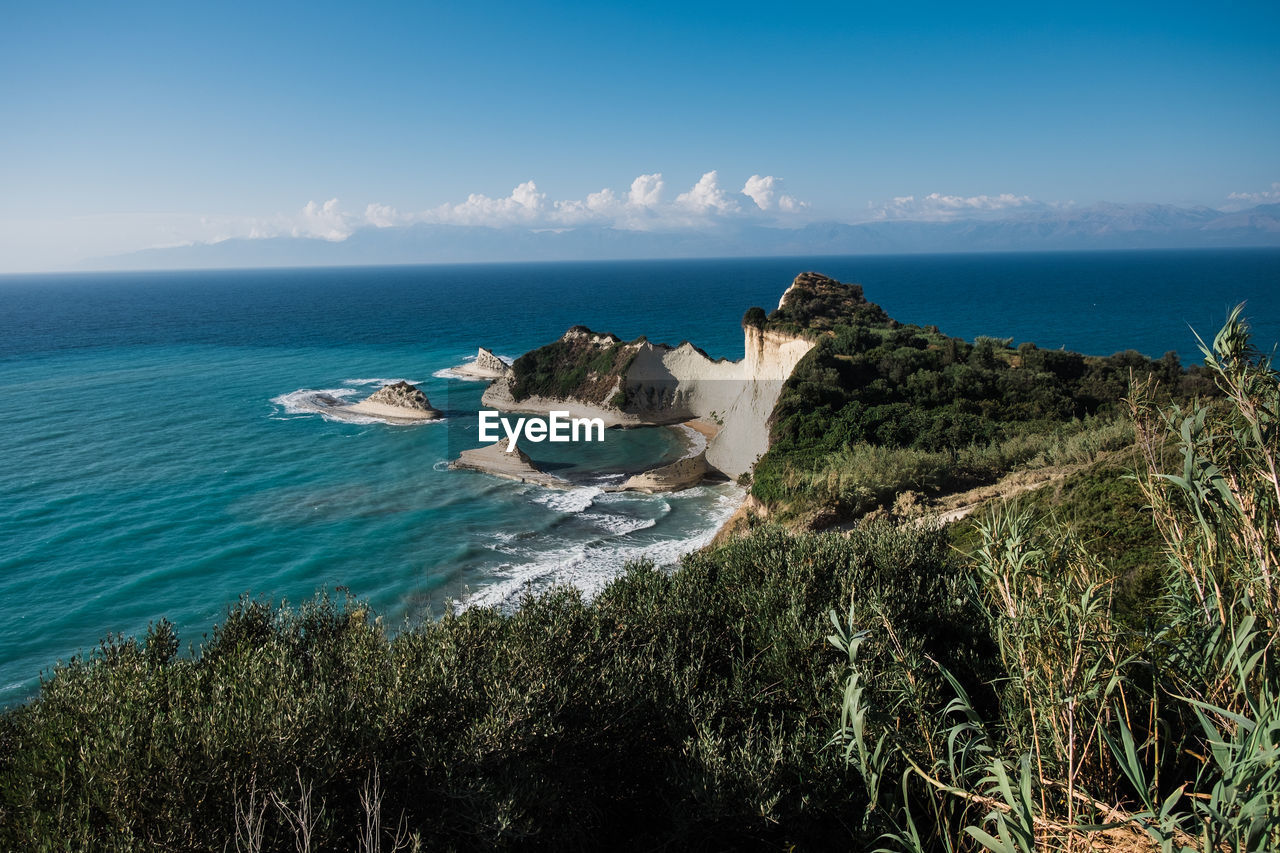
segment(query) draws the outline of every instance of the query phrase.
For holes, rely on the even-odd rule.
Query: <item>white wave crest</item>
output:
[[[436,378],[445,379],[451,379],[463,381],[486,382],[492,381],[491,379],[473,376],[457,372],[455,368],[443,368],[433,372],[431,375]]]
[[[707,446],[707,439],[704,434],[684,424],[679,424],[674,427],[681,432],[688,445],[680,459],[691,458],[706,450]]]
[[[611,535],[618,536],[654,527],[658,522],[655,518],[637,518],[614,514],[598,513],[583,513],[580,517],[590,521]]]
[[[537,488],[529,493],[533,501],[556,511],[568,514],[579,513],[591,506],[595,499],[603,493],[599,487],[579,487],[566,490],[558,490]]]
[[[713,503],[703,515],[705,527],[694,535],[679,539],[639,542],[625,534],[546,552],[526,563],[505,564],[498,569],[495,581],[457,604],[458,609],[474,606],[509,607],[517,603],[526,586],[538,592],[563,582],[573,585],[589,597],[595,596],[632,561],[648,560],[661,567],[676,565],[683,555],[707,545],[736,508],[743,495],[742,490],[735,487],[719,487]],[[654,521],[648,520],[639,530],[654,526]]]
[[[376,386],[381,387],[387,385],[403,382],[416,386],[421,384],[421,380],[415,380],[400,378],[354,378],[342,380],[344,385],[357,387],[364,386]]]
[[[354,388],[340,388],[336,389],[301,389],[272,398],[269,402],[280,407],[286,414],[297,415],[319,414],[327,420],[355,423],[376,423],[374,418],[349,414],[344,416],[338,411],[342,406],[350,405],[352,401],[346,398],[359,394],[359,390]]]
[[[301,389],[274,397],[269,401],[282,409],[286,415],[319,415],[327,421],[361,425],[380,423],[394,425],[406,425],[401,421],[392,421],[379,417],[351,411],[347,407],[354,403],[348,398],[363,393],[359,388],[345,387],[336,389]],[[413,425],[427,424],[444,422],[444,417],[430,420],[414,421]]]

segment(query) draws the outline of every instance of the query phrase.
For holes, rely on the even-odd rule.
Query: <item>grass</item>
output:
[[[876,509],[892,507],[897,498],[908,491],[933,498],[992,483],[1011,471],[1060,468],[1090,463],[1133,444],[1133,427],[1125,418],[1091,419],[1063,424],[1051,432],[1022,433],[985,445],[938,451],[884,446],[862,441],[834,451],[806,466],[790,460],[755,476],[761,492],[771,495],[779,520],[824,518],[829,521],[866,515]]]

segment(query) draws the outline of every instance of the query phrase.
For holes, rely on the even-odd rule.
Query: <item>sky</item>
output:
[[[156,246],[291,234],[339,241],[358,228],[429,222],[535,227],[697,227],[718,217],[751,217],[784,226],[805,221],[925,218],[1103,201],[1234,207],[1280,199],[1280,3],[1209,4],[659,3],[120,3],[7,0],[0,15],[0,271],[57,269],[94,257]]]

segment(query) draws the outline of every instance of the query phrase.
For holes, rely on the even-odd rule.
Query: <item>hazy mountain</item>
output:
[[[945,221],[888,220],[857,223],[818,222],[792,229],[727,221],[702,229],[631,231],[601,226],[547,230],[423,224],[385,228],[364,227],[342,241],[290,237],[228,240],[220,243],[148,250],[86,262],[85,267],[97,269],[156,269],[436,263],[463,262],[802,255],[1185,248],[1280,246],[1280,204],[1269,204],[1234,212],[1151,204],[1100,204],[1085,208],[1046,209],[1015,213],[1000,219],[956,219]]]

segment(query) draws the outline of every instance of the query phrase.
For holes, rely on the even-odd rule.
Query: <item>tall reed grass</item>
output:
[[[1166,564],[1157,604],[1161,618],[1145,630],[1122,627],[1113,617],[1114,573],[1066,530],[1035,521],[1018,506],[997,507],[979,526],[980,540],[967,573],[967,599],[981,616],[997,649],[998,673],[988,684],[975,684],[930,661],[951,687],[947,704],[913,711],[931,719],[925,736],[908,740],[873,724],[875,706],[915,710],[919,698],[898,679],[868,693],[859,649],[868,638],[893,626],[839,618],[830,640],[847,655],[848,671],[838,740],[870,799],[883,850],[1280,850],[1280,665],[1277,661],[1277,568],[1280,555],[1280,378],[1267,358],[1253,350],[1238,308],[1203,354],[1223,397],[1185,408],[1156,406],[1149,383],[1136,385],[1129,405],[1143,463],[1135,473],[1164,543]],[[919,662],[903,658],[898,667],[913,671]]]

